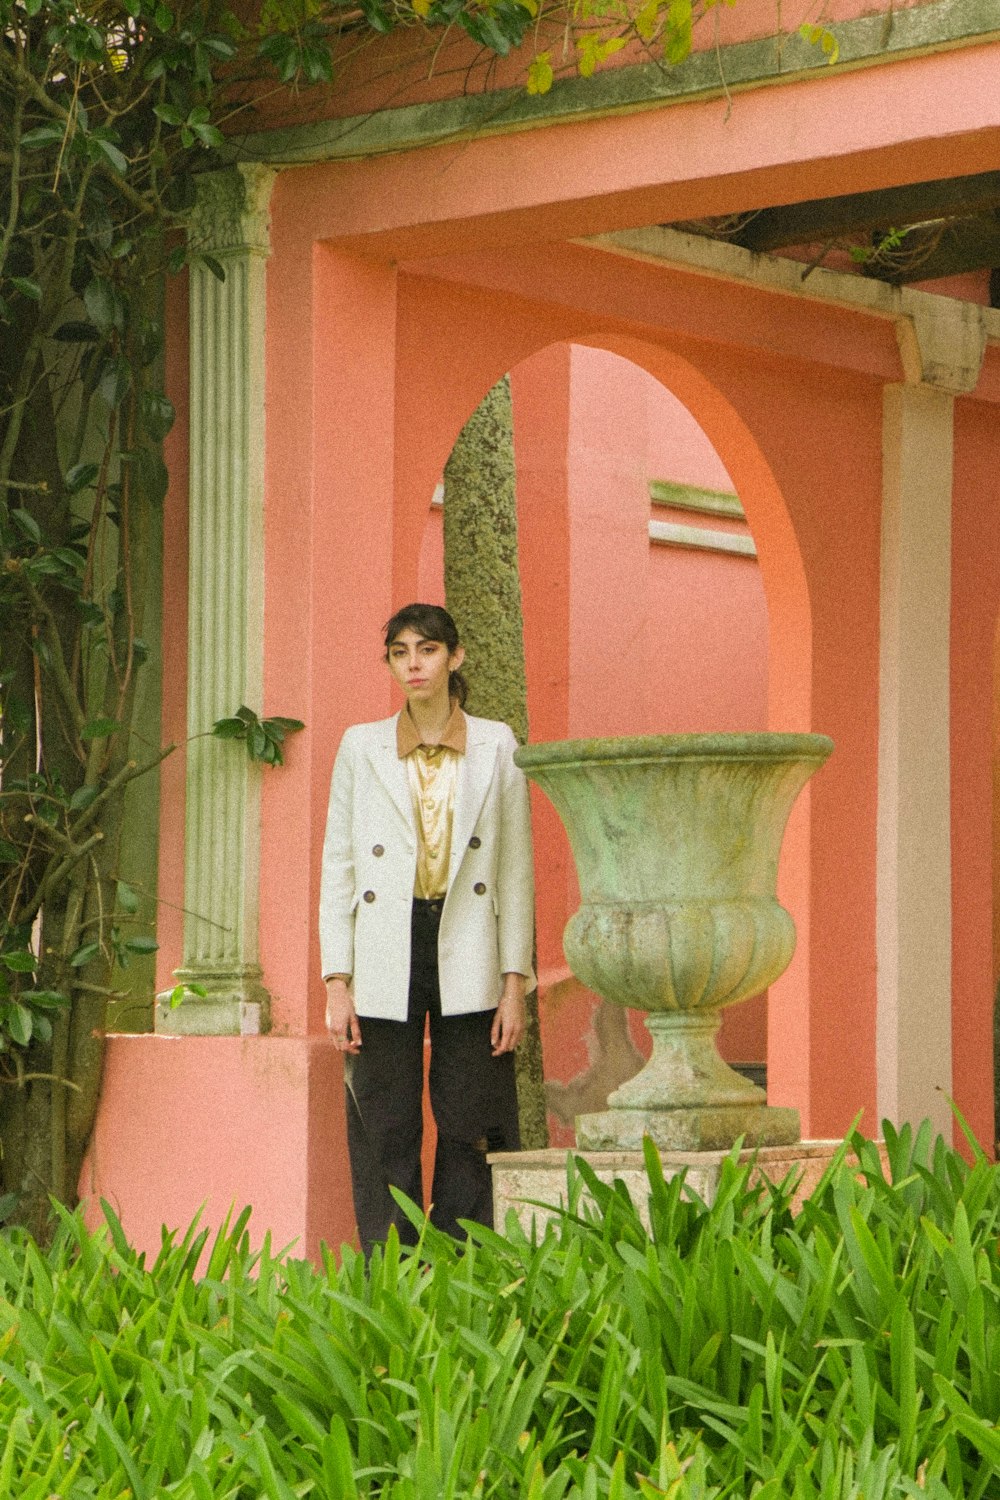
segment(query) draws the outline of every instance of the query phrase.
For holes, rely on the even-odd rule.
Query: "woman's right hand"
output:
[[[361,1029],[347,981],[341,977],[333,977],[326,980],[326,1025],[336,1050],[355,1054],[360,1051],[362,1042]]]

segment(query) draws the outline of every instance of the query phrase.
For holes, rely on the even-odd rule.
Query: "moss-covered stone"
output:
[[[528,736],[527,703],[516,515],[516,482],[510,385],[506,376],[488,393],[459,435],[444,472],[445,601],[456,621],[467,655],[464,671],[469,683],[469,712],[508,723],[522,745]],[[537,994],[528,1000],[528,1030],[517,1054],[519,1109],[522,1144],[534,1150],[548,1143]]]

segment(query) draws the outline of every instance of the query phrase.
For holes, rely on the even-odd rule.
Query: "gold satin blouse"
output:
[[[397,722],[397,752],[407,763],[407,773],[418,838],[414,897],[426,900],[442,899],[447,892],[455,798],[460,755],[466,752],[466,726],[464,714],[456,703],[439,745],[424,746],[409,714],[404,709]]]

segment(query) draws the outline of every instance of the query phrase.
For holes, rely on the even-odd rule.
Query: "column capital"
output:
[[[987,333],[981,310],[976,304],[904,289],[901,295],[902,316],[894,324],[906,385],[924,385],[955,395],[970,394],[977,385],[985,352]]]
[[[201,174],[197,179],[195,204],[191,216],[189,233],[192,249],[217,256],[228,254],[254,254],[266,256],[270,254],[270,198],[276,173],[274,169],[252,161]]]

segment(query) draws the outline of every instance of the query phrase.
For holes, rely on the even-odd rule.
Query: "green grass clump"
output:
[[[217,1235],[199,1275],[208,1236],[192,1227],[180,1243],[167,1235],[153,1265],[130,1248],[115,1215],[95,1234],[65,1210],[48,1252],[16,1230],[0,1238],[0,1494],[26,1499],[300,1500],[479,1500],[723,1500],[873,1500],[1000,1496],[1000,1176],[981,1152],[970,1166],[929,1132],[888,1129],[889,1180],[874,1145],[853,1135],[859,1170],[838,1159],[798,1214],[791,1209],[791,1186],[754,1185],[733,1156],[710,1207],[686,1196],[649,1151],[649,1233],[621,1184],[605,1187],[579,1162],[571,1183],[573,1208],[534,1242],[512,1224],[506,1237],[478,1228],[464,1248],[426,1226],[417,1252],[401,1251],[394,1235],[368,1266],[350,1250],[320,1267],[249,1246],[246,1212]]]

